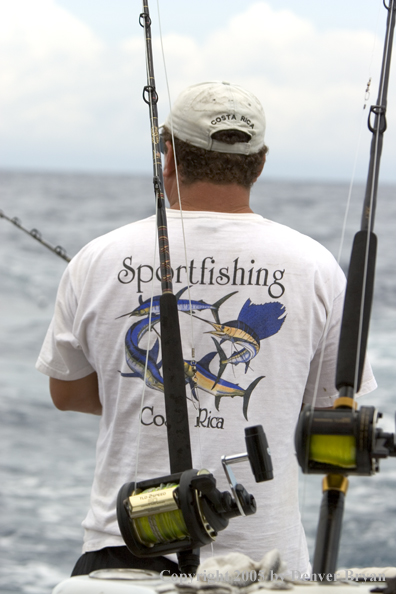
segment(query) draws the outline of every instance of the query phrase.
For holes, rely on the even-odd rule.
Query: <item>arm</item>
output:
[[[102,406],[99,398],[98,381],[96,372],[93,373],[78,380],[66,381],[53,378],[50,378],[50,393],[54,404],[60,411],[72,411],[88,413],[98,415],[102,415]]]

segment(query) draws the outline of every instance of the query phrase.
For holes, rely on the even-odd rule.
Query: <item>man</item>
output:
[[[232,520],[214,543],[214,555],[238,550],[258,561],[267,551],[278,548],[290,571],[309,571],[307,547],[298,509],[297,470],[294,448],[294,430],[303,402],[329,408],[337,395],[334,386],[336,353],[345,282],[344,275],[329,252],[314,240],[253,213],[249,204],[250,189],[263,169],[267,148],[264,143],[265,117],[259,99],[240,87],[226,83],[204,83],[187,88],[176,101],[161,133],[165,149],[164,182],[169,203],[168,220],[174,291],[177,295],[183,344],[194,467],[212,471],[220,489],[228,489],[220,464],[221,456],[245,452],[244,426],[263,424],[272,453],[274,480],[256,485],[246,463],[236,469],[237,479],[257,498],[257,515]],[[155,320],[149,330],[150,297],[161,294],[157,266],[152,259],[156,220],[152,217],[121,228],[91,242],[71,261],[61,281],[53,319],[36,367],[50,377],[51,397],[58,408],[102,415],[97,448],[97,460],[89,513],[83,523],[85,530],[83,553],[73,572],[79,574],[103,567],[147,567],[174,572],[176,567],[170,558],[137,559],[125,548],[116,519],[116,496],[123,483],[163,476],[169,472],[161,364]],[[370,370],[366,370],[360,393],[368,392],[376,386]],[[192,380],[192,346],[197,360],[196,386]],[[179,201],[180,196],[187,249],[185,256]],[[191,293],[192,318],[185,313],[189,310],[188,286]],[[202,558],[211,553],[209,546],[201,550]],[[147,373],[143,368],[148,350]],[[323,351],[323,366],[318,365]]]

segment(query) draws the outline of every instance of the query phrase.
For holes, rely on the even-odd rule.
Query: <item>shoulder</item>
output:
[[[345,275],[334,256],[327,248],[317,241],[312,238],[289,227],[281,224],[268,221],[271,229],[272,238],[277,244],[277,248],[283,255],[284,261],[288,262],[293,270],[298,270],[304,274],[305,278],[311,278],[316,288],[319,295],[330,288],[334,299],[343,294],[345,288],[346,280]]]
[[[265,226],[265,231],[272,241],[276,242],[278,248],[294,257],[312,264],[322,266],[329,266],[333,268],[340,268],[333,254],[324,246],[316,240],[311,237],[300,232],[288,226],[263,218],[262,225]]]
[[[116,229],[94,239],[84,246],[69,263],[69,267],[73,268],[81,265],[85,262],[93,262],[101,259],[104,253],[109,253],[120,250],[127,246],[140,241],[147,236],[148,229],[153,227],[155,218],[152,216],[145,219],[139,220]]]
[[[122,269],[123,260],[131,256],[136,247],[140,247],[146,243],[154,241],[154,229],[155,217],[150,217],[126,225],[94,239],[85,245],[72,259],[68,265],[63,276],[63,284],[70,284],[77,294],[86,283],[100,282],[114,275],[114,271],[119,265]]]
[[[289,241],[296,245],[299,245],[303,249],[309,250],[313,254],[319,254],[324,256],[328,256],[334,259],[328,249],[326,248],[316,240],[311,237],[300,232],[295,229],[283,224],[268,220],[269,219],[263,219],[272,227],[272,232],[279,237]]]

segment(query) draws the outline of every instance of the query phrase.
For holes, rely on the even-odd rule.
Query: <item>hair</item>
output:
[[[217,184],[229,184],[234,183],[247,188],[251,187],[261,172],[264,157],[269,148],[265,145],[256,153],[249,155],[212,151],[196,147],[175,137],[174,138],[175,154],[180,174],[184,184],[188,185],[200,181],[207,181]],[[251,139],[247,133],[237,130],[224,130],[215,132],[212,136],[213,139],[230,145],[239,142],[247,142]],[[166,141],[172,142],[172,135],[168,127],[163,127],[161,135],[166,152]]]

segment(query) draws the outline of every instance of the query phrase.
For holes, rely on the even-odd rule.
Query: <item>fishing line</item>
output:
[[[369,76],[365,91],[363,107],[361,114],[358,138],[355,154],[351,179],[347,200],[338,254],[336,263],[340,264],[347,222],[350,206],[353,187],[354,185],[357,162],[361,146],[361,141],[363,126],[365,119],[365,111],[370,95],[370,89],[372,78],[372,67],[377,39],[377,35],[379,23],[379,18],[380,6],[377,13],[376,30],[374,33],[373,45],[370,58],[368,72]],[[331,311],[326,322],[324,333],[324,340],[321,352],[319,366],[315,384],[313,401],[312,405],[315,409],[319,386],[319,378],[323,363],[324,352],[327,340],[328,329],[331,316]],[[363,317],[364,295],[362,295],[361,312],[358,336],[358,354],[355,365],[355,376],[354,385],[357,386],[359,370],[360,350],[360,346],[363,324]],[[301,498],[301,517],[303,522],[304,518],[306,497],[307,479],[304,474],[302,497]],[[369,242],[367,242],[365,259],[364,286],[365,286],[367,275],[367,267],[369,248]],[[307,448],[306,457],[306,464],[308,461],[309,452]],[[310,432],[312,428],[313,417],[310,421]],[[370,207],[370,214],[372,209]]]
[[[360,119],[358,136],[352,169],[351,178],[348,191],[344,216],[341,232],[339,247],[336,262],[340,265],[344,243],[348,217],[349,215],[352,193],[354,185],[358,158],[361,148],[361,143],[362,133],[365,121],[365,110],[370,97],[370,90],[372,79],[372,69],[374,56],[377,43],[377,36],[379,25],[379,18],[381,7],[379,2],[377,14],[375,30],[373,33],[373,41],[372,48],[369,60],[368,71],[368,79],[365,90],[363,106]],[[313,407],[315,407],[318,391],[318,378],[322,369],[323,359],[323,352],[326,346],[328,328],[328,324],[326,323],[324,334],[324,339],[317,378],[314,390]],[[329,317],[331,317],[331,313],[330,311]]]
[[[156,544],[170,542],[187,538],[189,534],[181,509],[173,509],[168,511],[162,511],[156,514],[143,516],[134,518],[132,521],[136,531],[136,535],[141,544],[150,547]],[[179,484],[176,483],[166,483],[156,487],[143,490],[140,494],[146,494],[161,491],[161,494],[173,499],[175,491]]]
[[[187,244],[185,230],[180,188],[179,181],[178,167],[175,143],[172,114],[172,104],[170,95],[170,91],[163,41],[160,11],[159,0],[157,0],[157,8],[161,50],[168,98],[170,119],[172,141],[172,145],[174,156],[176,183],[181,223],[186,270],[188,270],[188,261]],[[193,314],[191,294],[190,284],[188,281],[188,289],[189,306],[190,320],[191,350],[192,366],[196,372],[195,349],[195,343],[193,323]],[[195,380],[195,391],[198,392],[198,387]]]
[[[177,299],[172,287],[172,273],[165,203],[157,109],[158,96],[155,85],[152,45],[151,22],[148,4],[148,0],[143,0],[143,10],[140,15],[139,21],[144,30],[146,49],[146,61],[147,83],[143,90],[143,100],[149,105],[152,154],[153,166],[153,180],[157,217],[156,225],[157,229],[161,280],[161,295],[159,299],[161,331],[162,378],[165,401],[166,426],[171,474],[180,473],[192,468],[192,459],[188,417],[184,364],[181,340]],[[180,442],[184,444],[183,448],[179,447]]]
[[[151,76],[150,65],[151,56],[149,54],[147,40],[145,46],[145,55],[146,77],[148,82],[154,86],[144,88],[144,94],[146,90],[148,94],[148,100],[146,100],[143,93],[143,98],[149,107],[149,116],[152,135],[156,129],[155,122],[156,115],[154,111],[152,92],[155,92],[155,101],[158,100],[153,77]],[[152,313],[153,309],[154,295],[155,274],[153,274],[151,285],[151,292],[149,314],[148,334],[144,373],[143,378],[143,385],[140,408],[140,421],[141,421],[146,390],[146,386],[149,356],[151,347]],[[140,422],[138,431],[136,456],[135,475],[136,484],[138,480],[138,469],[141,433],[141,422]],[[154,249],[152,261],[153,265],[153,271],[156,271],[158,230],[154,225],[154,233],[155,237],[154,244]],[[153,154],[154,177],[158,180],[160,177],[160,163],[156,155]],[[155,218],[158,222],[158,198],[155,201]],[[152,137],[152,144],[157,140]]]
[[[157,231],[154,225],[154,234],[155,238],[154,243],[154,250],[152,262],[153,262],[153,280],[151,284],[151,292],[149,314],[149,316],[147,346],[143,379],[143,385],[140,404],[138,432],[136,443],[135,479],[136,484],[138,481],[138,470],[140,447],[142,424],[142,415],[145,399],[147,374],[149,355],[151,347],[151,341],[150,343],[152,324],[151,325],[154,295],[154,274],[157,258]],[[156,210],[157,208],[157,200],[156,202]]]
[[[369,78],[366,87],[362,114],[361,119],[357,146],[356,149],[351,181],[348,196],[341,237],[340,245],[337,259],[338,265],[340,262],[346,227],[346,223],[350,205],[358,155],[361,144],[361,137],[364,118],[364,114],[370,95],[370,89],[372,78],[371,74],[373,61],[377,39],[377,34],[379,23],[379,19],[380,5],[377,15],[375,32],[373,34],[373,44],[369,64]],[[357,386],[357,380],[359,371],[360,349],[360,345],[362,333],[364,312],[363,308],[365,299],[364,292],[362,295],[358,335],[358,352],[355,365],[355,381],[354,385]],[[375,181],[379,173],[375,170],[372,180],[368,210],[369,221],[368,230],[372,229],[373,203],[374,203]],[[368,260],[369,260],[370,241],[366,243],[363,286],[366,286]],[[381,130],[377,130],[376,144],[374,154],[374,162],[377,166],[378,143]],[[378,104],[382,105],[382,100],[384,80],[381,78],[379,97]],[[389,49],[389,39],[387,39],[385,57],[385,62]],[[314,404],[316,403],[317,391],[315,391]],[[388,37],[390,32],[387,32]]]
[[[149,356],[151,344],[150,342],[151,328],[151,318],[153,305],[154,283],[155,274],[154,274],[156,263],[157,237],[157,231],[154,225],[154,249],[152,261],[153,277],[151,285],[151,292],[149,314],[148,332],[147,345],[143,378],[143,384],[140,403],[138,433],[136,443],[135,475],[135,483],[138,483],[138,473],[139,459],[141,435],[142,415],[144,404],[145,396],[148,365]],[[149,80],[147,47],[145,43],[145,54],[146,78]],[[152,123],[152,107],[150,102],[149,106],[150,114],[150,123]],[[156,207],[157,210],[157,201],[155,201]]]
[[[364,115],[365,108],[370,95],[369,91],[371,82],[371,76],[366,86],[364,98],[364,103],[361,115],[358,136],[349,188],[347,198],[345,210],[337,259],[337,263],[340,264],[346,229],[355,177],[357,162],[360,150],[363,125],[365,120]],[[332,312],[332,308],[328,313],[323,334],[323,340],[321,348],[318,369],[316,376],[314,390],[312,405],[315,409],[319,388],[319,384],[321,372],[323,365],[324,354],[327,342],[327,338]],[[304,515],[306,495],[307,478],[304,474],[303,482],[303,491],[301,499],[301,519],[304,524]],[[306,461],[308,462],[308,449]],[[371,62],[370,63],[370,71],[371,69]],[[373,55],[372,52],[371,60]]]
[[[349,212],[353,187],[354,186],[357,162],[361,147],[361,142],[362,132],[365,121],[365,113],[371,92],[370,92],[372,80],[372,68],[377,42],[379,23],[379,19],[381,8],[379,1],[378,7],[375,30],[373,33],[373,44],[369,62],[368,73],[368,79],[365,90],[363,106],[361,114],[358,137],[352,171],[344,217],[339,249],[337,259],[338,264],[340,264],[345,235],[346,228]]]
[[[382,135],[386,128],[385,114],[386,112],[386,98],[387,82],[385,76],[381,76],[377,104],[379,108],[378,112],[373,111],[375,115],[374,130],[370,123],[370,113],[369,116],[369,130],[374,133],[374,151],[372,152],[373,170],[371,178],[370,195],[368,207],[366,203],[367,222],[364,221],[365,213],[363,213],[362,220],[362,229],[367,231],[367,239],[365,252],[364,267],[362,286],[366,287],[368,271],[370,246],[370,233],[373,229],[375,212],[375,202],[379,173],[380,164],[378,154],[380,149],[379,145]],[[362,290],[357,346],[357,352],[354,382],[354,387],[358,387],[359,365],[361,355],[362,339],[364,319],[364,309],[366,297],[366,291]],[[383,59],[384,66],[388,62],[388,58],[392,36],[391,30],[387,28]],[[389,0],[389,6],[383,1],[384,7],[389,11],[395,11],[394,0]],[[384,120],[381,125],[381,115],[383,116]],[[384,109],[383,114],[379,113],[382,108]]]
[[[337,263],[340,264],[344,242],[347,223],[350,208],[352,193],[354,185],[358,157],[360,153],[362,132],[365,119],[365,111],[370,95],[370,90],[372,78],[371,72],[377,39],[377,34],[379,23],[379,16],[380,6],[377,13],[376,26],[376,30],[373,34],[373,44],[369,62],[368,74],[369,78],[365,88],[363,108],[361,114],[358,136],[349,188],[348,193],[343,223],[341,233],[339,248],[337,256]],[[317,399],[319,386],[319,378],[323,364],[324,351],[327,343],[327,335],[332,312],[330,311],[327,318],[324,331],[324,336],[314,390],[312,406],[315,407]],[[356,364],[355,377],[357,380],[359,357]],[[368,254],[369,244],[367,247],[367,260]],[[359,336],[361,336],[361,327],[359,331]],[[361,324],[364,322],[361,319]]]
[[[161,49],[168,99],[170,119],[170,129],[172,140],[172,145],[174,157],[175,168],[176,184],[180,215],[184,250],[184,255],[186,270],[188,270],[188,255],[183,213],[179,180],[178,166],[172,115],[172,103],[170,93],[170,89],[163,43],[163,39],[160,13],[159,0],[157,0],[157,8]],[[195,337],[194,335],[193,312],[190,284],[188,281],[188,293],[189,305],[190,325],[191,347],[191,355],[193,372],[196,373]],[[192,378],[194,385],[194,393],[198,401],[197,405],[195,404],[194,397],[191,400],[195,409],[200,407],[200,400],[199,395],[200,391],[194,374]],[[200,468],[204,467],[202,448],[200,425],[198,425],[198,447]],[[214,555],[214,544],[212,540],[210,544],[212,558]],[[193,388],[190,389],[192,393]]]
[[[358,416],[353,415],[355,393],[359,392],[364,366],[373,293],[377,238],[373,232],[383,135],[386,130],[386,109],[390,67],[390,59],[396,16],[396,0],[390,0],[388,5],[382,2],[388,12],[386,24],[386,36],[382,58],[378,98],[376,104],[371,106],[368,118],[368,127],[372,135],[369,164],[360,231],[355,234],[350,261],[339,343],[336,376],[336,386],[339,396],[340,414],[344,414],[343,406],[351,412],[350,417],[339,417],[336,424],[336,413],[328,417],[330,423],[323,432],[326,414],[308,409],[300,418],[296,434],[298,459],[304,473],[316,473],[331,472],[326,476],[315,549],[314,572],[325,570],[331,573],[335,572],[341,533],[341,523],[344,504],[345,486],[334,480],[339,474],[345,477],[346,469],[353,469],[352,474],[370,475],[378,470],[378,458],[395,455],[394,436],[390,435],[390,446],[385,446],[380,456],[376,449],[377,440],[382,439],[381,432],[373,434],[375,407],[362,407]],[[343,438],[333,438],[327,452],[313,451],[312,441],[316,438],[334,435],[348,437],[342,430],[347,420],[353,422],[351,435],[357,451],[351,451]],[[317,445],[324,444],[323,439],[314,441]],[[312,431],[315,416],[316,433]],[[367,95],[371,82],[370,78],[366,90]]]
[[[168,98],[172,141],[172,145],[174,156],[176,184],[180,215],[181,219],[181,223],[186,271],[188,270],[188,257],[187,244],[181,198],[178,167],[172,116],[172,103],[170,93],[170,88],[166,62],[163,40],[159,0],[156,1],[157,7],[159,32],[162,58]],[[189,303],[190,332],[191,342],[191,365],[194,374],[192,378],[195,387],[190,389],[192,394],[194,388],[194,393],[198,402],[196,404],[194,396],[190,399],[195,410],[199,410],[200,406],[200,400],[199,395],[200,391],[196,379],[196,361],[195,342],[192,301],[189,279],[187,277],[187,287]],[[198,440],[199,465],[202,469],[204,465],[202,450],[201,433],[199,425],[198,427]]]
[[[372,79],[372,68],[377,40],[377,36],[379,24],[379,18],[381,6],[379,5],[377,13],[375,31],[373,34],[373,42],[368,69],[368,80],[365,89],[363,107],[361,113],[358,136],[348,193],[345,210],[337,259],[337,263],[340,264],[344,242],[347,223],[350,207],[352,193],[355,181],[356,168],[361,146],[362,131],[365,120],[365,112],[370,96],[370,90]],[[329,327],[332,312],[329,312],[324,331],[324,340],[322,345],[317,375],[316,377],[312,407],[315,408],[319,389],[319,379],[321,372]],[[358,350],[358,354],[355,367],[355,385],[357,387],[359,370],[360,350],[360,346],[363,324],[364,293],[362,295],[361,313],[359,327]],[[304,474],[303,487],[301,500],[301,520],[304,524],[304,516],[306,496],[307,480]],[[366,247],[364,282],[365,287],[367,275],[367,267],[369,251],[369,240]],[[309,452],[307,448],[306,457],[306,462],[308,462]],[[371,214],[372,209],[370,208],[370,229],[371,227]],[[370,206],[372,203],[373,195],[371,195],[370,202]],[[312,428],[313,419],[311,417],[310,424]]]

